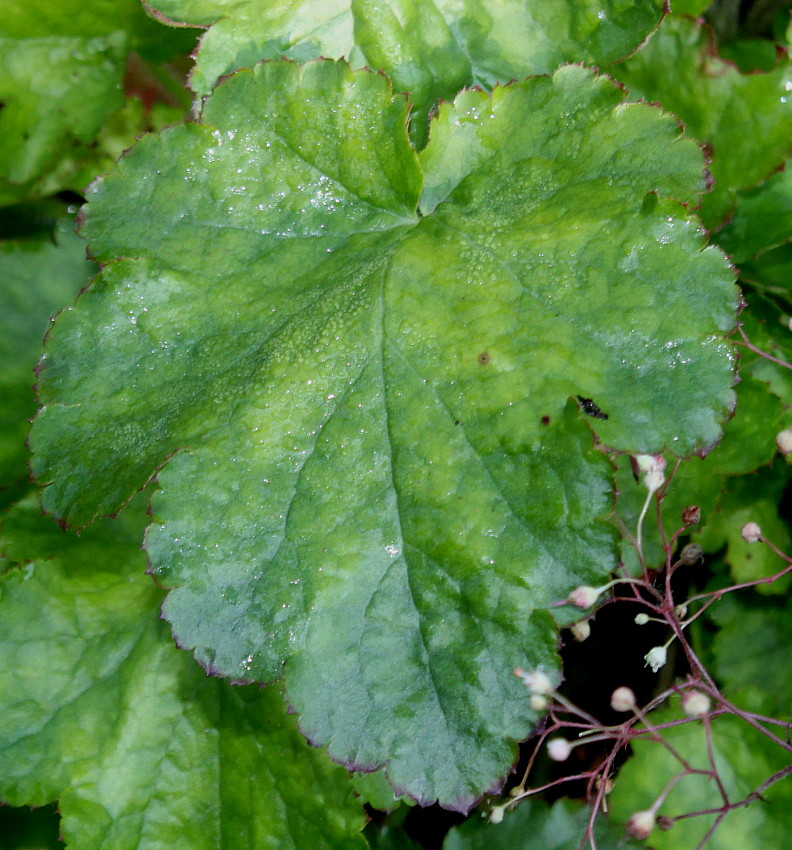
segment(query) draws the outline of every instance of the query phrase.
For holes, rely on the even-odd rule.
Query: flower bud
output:
[[[632,710],[636,704],[635,694],[629,687],[621,686],[612,692],[610,703],[612,710],[619,712],[624,712]]]
[[[682,706],[685,714],[691,717],[701,717],[709,712],[711,705],[711,700],[707,695],[699,691],[693,690],[689,690],[684,693],[682,697]]]
[[[642,612],[635,616],[634,621],[637,625],[644,625],[646,624],[651,620],[648,614]]]
[[[569,628],[574,638],[578,642],[584,642],[590,635],[591,631],[591,627],[588,620],[584,620],[574,624]]]
[[[572,748],[571,744],[564,738],[559,737],[550,739],[547,744],[547,751],[550,758],[555,761],[565,761],[570,755]]]
[[[553,684],[549,676],[541,670],[536,670],[527,672],[517,667],[514,672],[517,677],[521,679],[523,683],[533,695],[547,695],[552,693],[554,689]]]
[[[698,544],[692,543],[685,546],[681,551],[679,559],[683,564],[692,565],[702,560],[703,558],[703,548]]]
[[[775,439],[778,450],[786,456],[790,455],[792,452],[792,427],[789,427],[777,434]]]
[[[687,506],[682,512],[681,518],[684,525],[687,526],[698,524],[701,520],[701,509],[697,506]]]
[[[544,712],[548,707],[550,703],[546,696],[534,694],[530,698],[530,705],[533,710],[537,712]]]
[[[639,840],[643,840],[647,838],[654,828],[656,823],[655,813],[651,810],[645,810],[633,814],[629,820],[627,826],[627,830],[630,835]]]
[[[688,606],[685,604],[680,604],[675,607],[674,612],[678,619],[683,620],[687,616],[688,610]]]
[[[490,810],[488,819],[490,823],[494,824],[498,824],[502,822],[504,818],[505,806],[495,806]]]
[[[743,540],[748,543],[758,542],[762,534],[760,526],[754,522],[749,522],[742,527],[741,534]]]
[[[573,590],[568,596],[566,601],[571,604],[581,608],[590,608],[595,605],[600,595],[600,591],[594,587],[583,585]]]
[[[655,673],[665,665],[667,660],[667,650],[665,646],[655,646],[645,656],[646,665],[651,667],[653,672]]]
[[[665,476],[662,470],[657,469],[645,475],[643,481],[644,485],[649,492],[653,493],[662,487],[665,482]]]

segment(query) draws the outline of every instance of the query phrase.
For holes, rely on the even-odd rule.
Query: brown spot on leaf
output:
[[[478,361],[480,365],[486,365],[490,363],[492,358],[488,352],[484,351],[484,352],[480,353],[478,357]]]

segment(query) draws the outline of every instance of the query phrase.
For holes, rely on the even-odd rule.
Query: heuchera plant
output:
[[[792,152],[792,84],[785,3],[746,4],[604,0],[438,1],[396,0],[135,0],[14,0],[0,25],[0,225],[2,401],[0,452],[0,801],[14,807],[57,804],[58,814],[0,809],[13,848],[29,840],[89,850],[176,848],[621,848],[782,848],[792,828],[788,587],[792,548],[785,497],[792,444],[792,183],[783,166]]]

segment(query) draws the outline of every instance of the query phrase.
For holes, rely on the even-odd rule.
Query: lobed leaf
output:
[[[543,609],[581,583],[595,582],[614,568],[610,468],[571,398],[587,399],[600,439],[621,450],[686,454],[712,446],[733,400],[731,352],[721,335],[733,324],[737,297],[728,265],[670,196],[689,202],[702,187],[700,150],[657,108],[623,104],[621,90],[578,66],[486,93],[470,91],[440,110],[429,145],[418,158],[407,140],[405,100],[393,97],[384,77],[327,61],[300,68],[289,62],[266,63],[225,80],[206,103],[201,121],[142,141],[92,193],[85,229],[105,273],[58,322],[42,364],[40,396],[44,406],[31,437],[46,507],[76,525],[118,508],[163,465],[146,544],[154,573],[172,590],[164,608],[178,638],[213,673],[262,682],[282,675],[304,732],[339,761],[369,770],[385,764],[396,791],[463,810],[500,781],[535,721],[513,667],[556,666],[554,623]]]
[[[303,741],[277,693],[253,687],[239,689],[205,677],[189,656],[174,647],[158,614],[162,595],[144,575],[138,543],[143,511],[130,508],[125,524],[104,522],[76,542],[40,516],[35,496],[9,513],[1,533],[5,549],[20,566],[0,578],[0,691],[6,696],[0,720],[0,798],[15,805],[41,805],[58,798],[66,844],[86,850],[150,850],[176,847],[311,850],[321,848],[365,848],[360,832],[364,819],[345,772]]]

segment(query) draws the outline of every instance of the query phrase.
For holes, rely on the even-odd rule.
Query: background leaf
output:
[[[539,799],[527,799],[506,814],[501,824],[492,824],[482,818],[474,817],[450,831],[443,845],[443,850],[577,850],[587,827],[591,810],[586,806],[567,799],[558,800],[551,806]],[[597,847],[601,850],[609,850],[637,848],[642,845],[625,838],[624,828],[610,823],[601,817],[597,819],[596,834]]]
[[[755,185],[779,168],[792,151],[792,71],[787,57],[780,58],[773,70],[766,73],[741,74],[734,66],[718,57],[708,29],[690,20],[671,16],[667,18],[641,51],[624,63],[613,68],[612,73],[627,86],[633,97],[659,102],[681,119],[690,135],[705,143],[712,156],[710,170],[715,182],[712,192],[702,200],[702,218],[708,229],[717,229],[729,216],[736,201],[736,191]]]
[[[638,47],[662,16],[661,0],[640,0],[628,3],[623,0],[534,0],[530,2],[473,0],[464,4],[440,0],[429,3],[412,0],[281,0],[273,3],[260,0],[225,0],[209,3],[192,0],[158,0],[153,5],[164,17],[197,25],[212,25],[203,37],[190,83],[198,94],[207,95],[221,77],[241,67],[251,67],[258,61],[286,56],[300,62],[321,57],[348,59],[353,66],[380,69],[391,77],[395,90],[409,92],[411,102],[423,116],[438,98],[451,99],[462,87],[477,85],[490,88],[496,83],[552,71],[564,62],[582,62],[602,65],[622,59]],[[424,127],[419,136],[425,143]]]
[[[713,750],[720,778],[732,803],[741,800],[788,763],[788,754],[737,717],[726,715],[713,719]],[[731,812],[709,840],[707,847],[713,850],[740,850],[748,846],[782,847],[790,830],[792,787],[787,780],[770,787],[761,800]],[[680,765],[663,746],[653,741],[633,742],[634,756],[622,767],[609,800],[613,818],[626,823],[632,814],[649,808],[671,778],[679,772]],[[716,785],[706,776],[688,775],[672,789],[658,814],[673,817],[689,812],[720,807],[722,801]],[[708,815],[677,821],[670,831],[653,830],[647,842],[657,850],[696,847],[711,825],[715,816]],[[666,740],[696,768],[708,769],[705,733],[701,724],[697,722],[662,731]],[[678,710],[666,709],[651,713],[651,721],[655,726],[682,716]],[[746,701],[735,698],[736,704],[746,706]],[[752,710],[760,710],[762,705],[754,705]]]
[[[85,543],[73,541],[39,513],[35,497],[13,509],[1,532],[5,549],[24,561],[2,577],[0,611],[0,692],[6,695],[0,726],[0,797],[16,805],[40,805],[59,797],[63,834],[68,843],[85,850],[170,847],[213,848],[225,843],[241,848],[363,848],[363,818],[344,771],[305,744],[275,691],[230,687],[227,683],[206,679],[190,657],[176,649],[158,615],[162,595],[145,575],[138,545],[142,511],[130,507],[124,523],[104,521],[84,535]],[[46,553],[42,560],[32,554],[39,549]]]
[[[0,411],[0,491],[27,480],[28,457],[24,442],[36,406],[32,386],[34,382],[34,368],[40,354],[42,339],[56,310],[73,300],[98,267],[85,259],[85,244],[73,231],[73,217],[69,216],[57,221],[53,231],[50,227],[33,238],[0,242],[0,395],[3,401]]]

